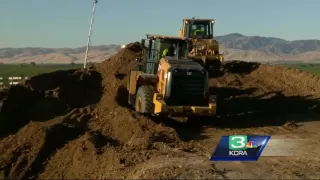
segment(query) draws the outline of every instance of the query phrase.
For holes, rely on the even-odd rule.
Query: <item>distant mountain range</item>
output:
[[[73,62],[76,63],[83,63],[86,51],[86,47],[72,48],[51,48],[29,47],[24,48],[6,48],[0,49],[0,62],[5,63],[29,63],[33,62],[37,63],[64,64]],[[118,52],[120,48],[120,45],[115,45],[90,46],[89,59],[92,62],[100,62],[104,60]]]
[[[303,53],[311,51],[320,51],[320,40],[301,40],[289,41],[282,39],[271,37],[249,36],[245,36],[241,34],[233,33],[234,34],[229,34],[222,36],[217,36],[216,39],[227,48],[239,49],[244,50],[249,50],[262,51],[280,54],[296,54]]]
[[[217,36],[216,38],[219,42],[221,46],[221,51],[225,56],[225,60],[242,60],[247,61],[270,62],[285,61],[289,62],[291,61],[320,62],[320,40],[301,40],[289,41],[282,39],[271,37],[247,36],[237,33],[233,33],[222,36]],[[83,63],[86,47],[81,47],[79,48],[6,48],[0,49],[0,62],[5,63],[28,63],[32,62],[39,63]],[[120,45],[104,45],[100,46],[92,46],[89,56],[90,56],[90,61],[95,62],[100,62],[115,54],[120,49]]]

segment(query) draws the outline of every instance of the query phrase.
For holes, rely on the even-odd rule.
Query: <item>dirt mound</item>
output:
[[[107,109],[116,107],[119,102],[125,102],[127,97],[126,92],[122,90],[125,89],[126,83],[128,79],[128,73],[132,70],[136,70],[137,63],[135,60],[138,54],[141,52],[142,48],[139,43],[131,43],[125,48],[120,50],[120,52],[108,59],[103,62],[97,66],[97,69],[101,74],[103,78],[102,84],[104,87],[103,96],[100,105]]]
[[[91,70],[85,73],[80,70],[70,70],[66,71],[58,71],[35,76],[21,84],[16,86],[13,86],[9,89],[8,96],[3,102],[0,123],[1,131],[1,135],[14,132],[30,121],[45,121],[60,115],[64,114],[73,108],[84,107],[88,105],[93,104],[99,101],[101,94],[101,76],[97,71]]]
[[[0,144],[0,149],[1,155],[0,160],[0,168],[2,176],[18,179],[23,179],[35,177],[44,170],[43,163],[58,149],[62,148],[67,142],[77,138],[80,135],[85,133],[86,129],[86,121],[90,118],[89,112],[84,114],[80,109],[75,109],[64,116],[45,122],[31,122],[23,128],[15,135],[10,136],[2,140]]]
[[[289,117],[282,117],[291,114],[298,114],[316,112],[312,108],[319,104],[320,92],[320,77],[309,73],[294,69],[289,69],[284,67],[264,65],[255,63],[249,63],[233,61],[225,64],[223,74],[211,79],[210,78],[211,93],[218,94],[218,101],[219,105],[218,110],[221,116],[225,118],[226,126],[233,127],[246,127],[257,126],[282,125],[290,119]],[[235,118],[237,122],[241,121],[241,123],[234,123]],[[302,117],[301,121],[305,120]],[[279,118],[272,118],[277,116]]]
[[[124,87],[127,81],[129,71],[137,66],[135,59],[142,49],[139,43],[131,43],[116,55],[105,61],[98,66],[93,67],[87,74],[80,70],[61,71],[35,76],[28,81],[18,86],[12,87],[9,91],[9,95],[4,104],[2,121],[6,127],[15,125],[15,130],[32,121],[42,121],[29,123],[15,135],[4,138],[1,144],[7,146],[0,149],[3,151],[3,163],[1,167],[4,177],[17,178],[44,177],[61,177],[61,166],[68,167],[67,177],[97,177],[101,172],[94,171],[102,168],[101,164],[107,168],[115,168],[110,172],[109,177],[119,172],[123,166],[129,166],[146,161],[151,154],[157,154],[148,151],[154,149],[162,149],[155,146],[160,143],[166,144],[173,147],[180,141],[174,129],[155,122],[149,118],[138,114],[129,108],[122,106],[126,101],[127,95]],[[98,159],[98,156],[108,157],[91,168],[87,168],[92,159]],[[10,158],[18,151],[17,158],[22,158],[23,162],[16,164],[14,159]],[[69,159],[71,164],[65,164],[68,156],[77,156],[83,160]],[[71,110],[69,114],[52,120],[48,120]],[[26,151],[20,150],[25,146],[31,147]],[[83,164],[76,169],[72,164]],[[10,143],[14,145],[10,148],[6,148]],[[79,154],[72,155],[75,149]],[[95,103],[95,107],[89,106]],[[39,165],[45,163],[45,167]],[[77,175],[76,172],[84,172]],[[83,157],[84,153],[88,157]],[[87,167],[85,171],[82,167]]]

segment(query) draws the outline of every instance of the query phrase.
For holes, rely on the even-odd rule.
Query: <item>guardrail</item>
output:
[[[25,80],[29,79],[29,77],[10,77],[6,78],[0,77],[0,89],[3,88],[7,88],[13,85],[16,85]]]

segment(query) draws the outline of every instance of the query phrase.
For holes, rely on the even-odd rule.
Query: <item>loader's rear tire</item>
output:
[[[152,86],[146,85],[142,85],[144,86],[140,86],[137,92],[135,102],[135,109],[138,113],[145,114],[152,114],[154,111],[153,96],[155,92],[155,88]]]

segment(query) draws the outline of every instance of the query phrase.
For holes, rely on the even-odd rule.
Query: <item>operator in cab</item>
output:
[[[169,44],[169,47],[164,49],[162,53],[162,57],[169,56],[175,56],[175,45],[173,44]]]
[[[193,35],[193,36],[197,36],[198,35],[203,36],[204,35],[204,31],[201,26],[202,25],[197,25],[196,30],[194,30]]]

